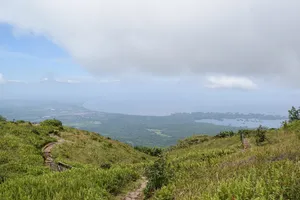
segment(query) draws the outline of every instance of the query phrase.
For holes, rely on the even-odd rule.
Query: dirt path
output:
[[[63,140],[65,139],[59,138],[55,138],[59,141],[55,142],[53,142],[49,143],[43,147],[45,148],[42,149],[43,153],[44,161],[45,165],[49,167],[51,169],[57,171],[62,171],[60,165],[55,162],[52,156],[51,151],[54,147],[56,145],[61,144],[67,141]]]
[[[139,188],[134,191],[128,193],[125,198],[122,199],[124,200],[143,200],[144,198],[143,190],[146,188],[148,182],[146,178],[144,177],[142,177],[141,183],[139,187]]]

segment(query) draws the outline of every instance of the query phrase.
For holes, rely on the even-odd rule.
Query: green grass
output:
[[[300,195],[298,188],[300,187],[300,141],[297,135],[300,129],[300,121],[289,125],[288,130],[272,130],[268,131],[267,136],[268,140],[259,146],[256,145],[254,136],[248,138],[251,145],[251,149],[243,150],[243,149],[238,135],[227,138],[216,138],[204,136],[195,136],[182,141],[165,153],[167,159],[166,170],[174,174],[163,187],[154,193],[153,199],[180,199],[184,200],[201,199],[231,200],[260,199],[297,199]]]
[[[73,165],[78,166],[84,164],[91,165],[97,167],[106,164],[112,165],[127,164],[134,164],[143,162],[147,162],[150,156],[135,150],[130,145],[119,142],[99,135],[100,134],[69,128],[65,128],[64,132],[60,132],[60,137],[64,139],[65,142],[53,148],[53,155],[55,160],[64,162]]]
[[[0,125],[0,179],[2,180],[25,175],[38,175],[50,171],[44,167],[44,161],[41,152],[41,148],[47,143],[55,141],[55,139],[49,136],[50,127],[33,126],[28,123],[20,123],[20,124],[8,122],[1,122]]]
[[[126,189],[129,189],[128,185],[133,185],[140,177],[145,166],[153,158],[141,152],[126,144],[106,138],[95,133],[88,132],[66,127],[54,126],[50,124],[44,123],[40,125],[33,125],[28,122],[21,121],[17,123],[11,122],[0,122],[0,200],[28,200],[43,199],[48,200],[52,199],[59,200],[70,199],[74,200],[79,199],[116,199],[120,193],[126,193]],[[73,166],[71,170],[60,172],[51,171],[44,163],[42,152],[43,147],[48,143],[61,140],[65,142],[55,145],[51,152],[56,162],[64,162]]]
[[[31,200],[35,199],[54,200],[67,200],[72,199],[97,200],[112,199],[121,191],[122,187],[126,186],[128,182],[132,182],[137,180],[139,176],[135,171],[129,168],[116,168],[108,170],[88,168],[84,169],[74,169],[59,173],[51,173],[38,176],[28,176],[10,180],[0,185],[0,200]]]
[[[289,199],[298,199],[300,195],[299,189],[300,185],[300,121],[293,122],[278,130],[268,130],[266,134],[267,140],[257,145],[255,134],[249,134],[247,138],[251,147],[244,150],[238,134],[230,137],[221,138],[202,135],[198,135],[179,141],[177,145],[169,148],[156,158],[149,156],[142,152],[154,149],[140,148],[139,151],[128,145],[94,133],[61,126],[57,127],[45,124],[41,126],[19,121],[18,123],[8,122],[0,122],[0,200],[28,200],[43,199],[47,200],[88,199],[122,199],[122,195],[132,188],[144,172],[148,176],[149,182],[146,192],[147,196],[153,199],[172,200],[172,199],[189,200],[197,199],[212,200]],[[45,166],[42,154],[42,149],[45,144],[58,140],[63,142],[55,146],[51,151],[56,162],[60,161],[73,166],[71,170],[60,172],[53,172]]]

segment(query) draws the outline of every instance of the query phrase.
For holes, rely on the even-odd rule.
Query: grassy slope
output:
[[[125,144],[105,138],[94,133],[84,131],[80,131],[76,129],[66,128],[58,133],[66,142],[54,147],[53,152],[56,161],[62,161],[74,166],[73,170],[65,171],[60,173],[51,171],[44,165],[44,161],[42,155],[42,148],[45,144],[57,140],[50,136],[49,132],[56,128],[48,126],[34,126],[28,123],[22,123],[0,122],[0,199],[19,199],[17,200],[45,199],[113,199],[131,183],[137,180],[140,175],[139,171],[149,158],[147,155],[136,151],[131,147]],[[111,164],[111,169],[101,169],[101,164]]]
[[[158,199],[216,199],[282,199],[298,199],[300,195],[299,186],[300,188],[300,141],[297,134],[300,132],[300,121],[292,124],[285,130],[274,130],[267,133],[269,141],[258,147],[255,142],[255,138],[250,138],[251,148],[245,151],[241,150],[239,135],[230,138],[218,139],[212,138],[203,141],[199,140],[204,136],[196,136],[182,142],[176,147],[166,153],[168,165],[168,171],[174,174],[169,183],[160,190],[156,192],[155,197]],[[199,141],[200,143],[191,145],[192,141]]]
[[[60,137],[66,141],[53,149],[53,155],[56,160],[64,162],[73,165],[81,165],[83,164],[92,165],[96,167],[100,167],[102,165],[108,164],[112,165],[117,164],[132,164],[141,163],[149,158],[148,156],[140,152],[135,150],[130,146],[126,144],[101,136],[95,133],[69,128],[65,128],[65,131],[60,132]]]

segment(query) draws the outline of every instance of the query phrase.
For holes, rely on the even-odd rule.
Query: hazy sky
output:
[[[150,1],[132,0],[86,1],[62,0],[0,0],[0,98],[58,97],[81,98],[105,97],[109,101],[117,98],[121,101],[136,101],[130,105],[123,105],[129,107],[142,102],[155,105],[162,101],[169,112],[205,109],[219,109],[227,110],[243,108],[246,112],[255,106],[258,111],[267,112],[271,111],[278,112],[298,103],[300,82],[300,1],[296,0],[285,1],[279,0],[214,0],[210,1],[188,0],[154,0]],[[160,111],[164,106],[157,107]],[[155,106],[150,109],[155,110]]]

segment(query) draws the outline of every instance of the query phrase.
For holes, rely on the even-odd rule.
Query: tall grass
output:
[[[129,168],[116,168],[108,170],[95,169],[91,168],[84,169],[74,169],[59,173],[51,173],[38,176],[27,176],[20,178],[10,180],[0,185],[0,200],[31,200],[35,199],[52,200],[59,200],[80,199],[89,200],[87,199],[95,200],[111,199],[120,192],[122,188],[126,186],[130,182],[137,180],[139,176],[135,171]]]
[[[168,170],[174,173],[173,178],[160,189],[155,192],[153,199],[180,199],[185,200],[202,199],[206,200],[210,199],[223,200],[228,199],[232,200],[259,199],[298,199],[300,195],[298,188],[300,187],[300,141],[297,136],[300,131],[300,121],[289,125],[288,130],[270,130],[266,134],[267,141],[258,145],[256,143],[256,137],[251,135],[247,137],[251,144],[251,148],[246,150],[243,149],[238,135],[226,138],[211,138],[207,140],[193,143],[188,141],[199,141],[199,136],[194,140],[189,138],[187,142],[182,142],[176,147],[166,153]],[[182,143],[186,144],[183,147]]]

